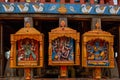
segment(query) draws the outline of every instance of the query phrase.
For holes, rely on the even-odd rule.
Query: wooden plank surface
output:
[[[86,78],[35,78],[37,79],[33,78],[30,80],[94,80],[96,79]],[[0,78],[0,80],[26,80],[22,77],[10,77],[8,78]],[[102,80],[120,80],[120,78],[116,78],[108,79],[110,78],[106,79],[99,79]]]

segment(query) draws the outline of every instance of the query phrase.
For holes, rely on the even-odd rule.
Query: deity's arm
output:
[[[23,45],[22,44],[21,48],[18,49],[18,52],[24,50],[25,46]]]
[[[94,52],[94,48],[92,46],[88,45],[87,46],[87,52],[93,53]]]

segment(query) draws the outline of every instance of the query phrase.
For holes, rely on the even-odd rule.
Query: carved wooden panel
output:
[[[80,35],[77,31],[72,29],[68,27],[59,27],[57,28],[50,31],[52,32],[49,32],[49,53],[48,51],[49,57],[49,65],[79,65],[80,63],[80,59],[79,55],[80,57],[80,52],[79,41]],[[62,24],[61,24],[61,25],[65,26]]]
[[[34,28],[30,27],[24,27],[26,28],[21,28],[17,33],[13,34],[11,34],[11,46],[10,61],[10,67],[13,68],[27,68],[42,67],[43,65],[43,51],[44,47],[43,47],[44,45],[43,34],[38,31]]]
[[[114,39],[113,35],[110,34],[110,33],[103,31],[100,29],[94,29],[96,30],[89,31],[83,34],[82,37],[82,66],[85,67],[106,67],[113,68],[114,66],[114,57],[113,44],[114,40],[112,39]]]

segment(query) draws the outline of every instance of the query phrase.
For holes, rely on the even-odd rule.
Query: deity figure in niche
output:
[[[73,61],[74,59],[74,40],[72,38],[68,37],[63,36],[65,37],[60,37],[52,41],[52,60],[55,61]]]
[[[103,41],[99,39],[98,39],[94,41],[89,41],[87,44],[88,60],[108,60],[108,42],[105,42],[103,39]]]
[[[38,55],[38,45],[37,47],[38,44],[36,43],[38,42],[32,39],[24,39],[19,41],[18,42],[18,61],[22,61],[20,60],[26,61],[33,60],[37,60],[37,55],[38,57],[37,53]]]

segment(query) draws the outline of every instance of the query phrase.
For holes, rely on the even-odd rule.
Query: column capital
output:
[[[33,18],[31,17],[24,17],[24,26],[26,26],[26,23],[30,23],[30,27],[33,27]]]
[[[98,23],[100,27],[101,30],[101,18],[92,18],[91,26],[91,30],[92,30],[96,28],[96,23]]]
[[[68,23],[67,18],[59,18],[59,27],[61,22],[61,21],[65,21],[65,27],[69,26],[68,25]]]

